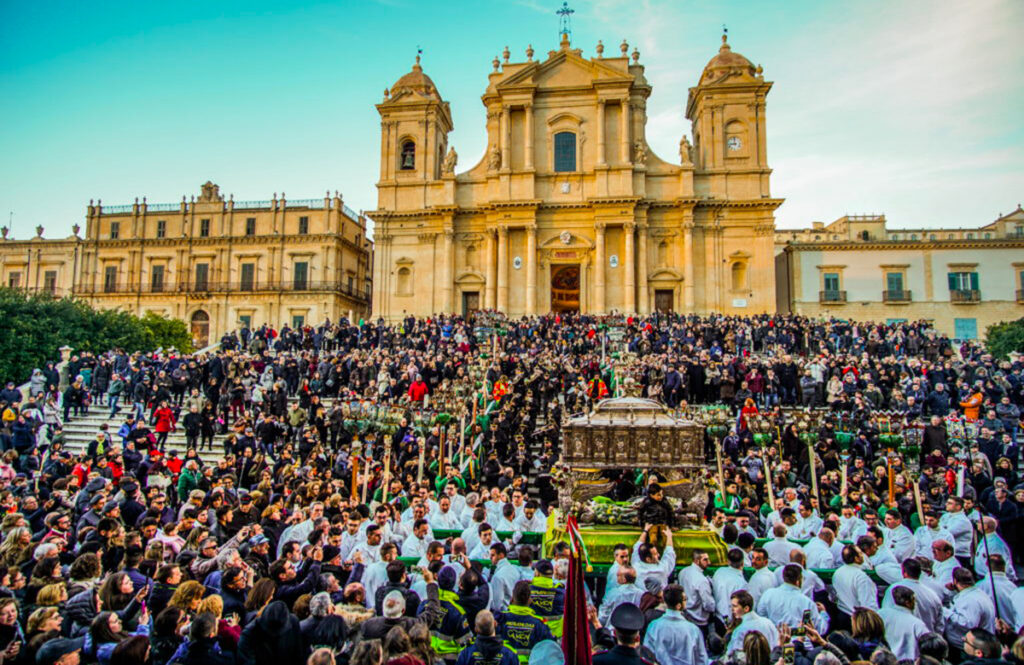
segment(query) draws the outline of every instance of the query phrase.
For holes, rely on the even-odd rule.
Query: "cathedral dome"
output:
[[[708,62],[703,72],[701,82],[711,82],[733,74],[745,75],[754,78],[758,72],[754,65],[743,55],[733,52],[727,41],[727,36],[723,35],[719,53]]]
[[[390,91],[392,98],[402,91],[410,91],[423,96],[439,99],[441,98],[431,78],[423,72],[420,62],[420,56],[416,55],[416,61],[411,70],[395,82]]]

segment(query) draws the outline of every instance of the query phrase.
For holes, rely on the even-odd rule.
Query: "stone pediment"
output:
[[[590,250],[594,248],[594,243],[590,240],[568,231],[563,231],[562,233],[551,238],[541,243],[539,248],[544,250],[559,249],[581,249]]]
[[[564,50],[556,53],[546,61],[528,66],[497,84],[497,90],[521,87],[571,87],[588,86],[598,82],[619,82],[630,84],[635,80],[633,76],[598,61],[584,59],[572,51]]]

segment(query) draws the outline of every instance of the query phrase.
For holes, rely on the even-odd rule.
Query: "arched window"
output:
[[[412,290],[411,284],[412,282],[411,269],[407,267],[400,267],[397,273],[397,295],[402,296],[412,295]]]
[[[554,135],[554,172],[572,172],[576,171],[576,135],[571,132],[560,132]]]
[[[731,274],[732,272],[732,291],[739,291],[746,288],[747,278],[747,264],[743,261],[737,261],[732,264]]]
[[[415,144],[412,140],[402,142],[400,162],[400,170],[415,170]]]

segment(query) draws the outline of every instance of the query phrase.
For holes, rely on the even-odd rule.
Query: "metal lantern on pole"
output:
[[[722,457],[722,439],[728,434],[730,417],[727,407],[716,406],[706,409],[701,415],[707,434],[714,442],[717,466],[719,489],[724,503],[725,495],[724,473]]]

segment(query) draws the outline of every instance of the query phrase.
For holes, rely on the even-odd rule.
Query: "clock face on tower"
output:
[[[742,144],[741,139],[736,136],[732,136],[727,141],[727,146],[730,151],[737,151],[741,148]]]

